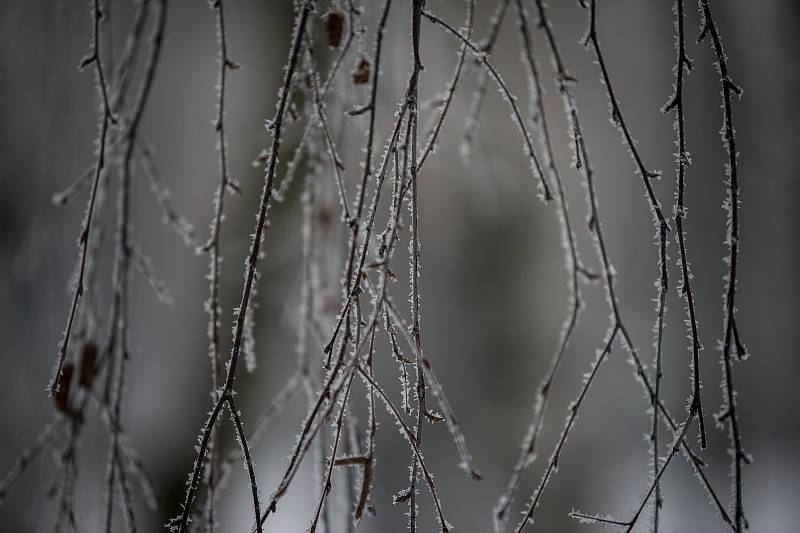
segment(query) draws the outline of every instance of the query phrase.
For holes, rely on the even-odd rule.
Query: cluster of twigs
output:
[[[152,265],[133,236],[131,219],[132,181],[137,172],[148,180],[167,224],[173,227],[186,243],[192,242],[192,228],[171,206],[169,192],[158,175],[153,151],[141,133],[140,126],[151,92],[163,44],[167,3],[163,0],[144,0],[138,4],[121,56],[115,61],[102,46],[101,30],[105,24],[106,9],[100,0],[92,0],[90,5],[91,31],[90,51],[80,62],[79,69],[93,69],[99,101],[95,159],[93,166],[65,191],[53,196],[53,204],[64,205],[74,201],[82,189],[89,187],[89,197],[78,241],[79,258],[65,330],[59,348],[55,373],[48,388],[54,402],[54,414],[31,446],[24,451],[0,485],[0,497],[4,497],[29,464],[43,451],[50,450],[56,459],[56,476],[50,496],[58,501],[55,523],[56,530],[77,530],[75,496],[80,438],[90,416],[97,416],[103,423],[109,438],[109,453],[106,469],[104,530],[112,531],[115,514],[121,513],[127,530],[136,531],[132,483],[141,485],[145,501],[154,510],[157,506],[156,493],[133,443],[122,425],[126,366],[131,355],[128,345],[130,323],[129,290],[133,270],[139,271],[154,289],[159,299],[169,301],[170,297],[164,285],[155,275]],[[114,233],[114,261],[108,284],[103,284],[98,265],[105,231]],[[116,223],[108,222],[107,194],[115,188],[117,194]],[[99,294],[107,288],[112,294],[110,309],[101,311]],[[100,317],[109,317],[104,325]]]
[[[265,171],[228,358],[224,361],[220,303],[222,227],[226,194],[242,192],[229,173],[225,112],[228,75],[239,66],[230,58],[223,0],[209,3],[216,16],[219,62],[215,122],[219,171],[208,240],[196,250],[209,256],[208,338],[211,367],[211,408],[201,432],[180,513],[166,525],[173,531],[216,530],[218,504],[234,463],[241,461],[247,470],[252,498],[253,530],[261,532],[289,489],[304,460],[312,454],[319,491],[309,530],[338,530],[329,511],[329,496],[339,484],[351,509],[345,521],[348,531],[373,510],[378,404],[383,405],[410,449],[409,479],[393,502],[407,506],[408,530],[419,530],[418,487],[427,486],[440,531],[451,531],[431,469],[423,454],[423,428],[442,421],[453,439],[462,468],[471,479],[479,479],[459,423],[423,347],[420,288],[421,263],[419,181],[436,146],[455,95],[471,68],[477,71],[461,149],[465,159],[471,156],[488,83],[493,82],[509,107],[544,203],[552,201],[560,225],[569,283],[568,312],[547,371],[537,389],[532,418],[506,489],[494,510],[494,531],[505,531],[523,477],[536,458],[552,389],[584,308],[583,283],[598,282],[604,286],[611,321],[543,471],[540,483],[530,496],[516,531],[530,527],[601,367],[617,342],[628,355],[652,416],[650,453],[653,473],[629,521],[572,511],[572,518],[632,530],[651,501],[653,531],[658,531],[662,504],[660,481],[675,455],[684,454],[723,522],[737,533],[747,526],[742,505],[742,465],[750,460],[743,450],[733,383],[733,355],[745,356],[736,323],[736,291],[739,244],[739,187],[731,95],[742,93],[730,77],[721,39],[707,0],[699,0],[704,37],[712,39],[722,91],[723,143],[728,156],[728,272],[724,297],[723,410],[716,420],[729,428],[733,460],[733,511],[727,510],[704,472],[705,465],[688,434],[696,420],[701,449],[707,444],[701,395],[700,338],[686,238],[686,179],[690,166],[685,129],[683,86],[692,65],[686,50],[683,0],[675,0],[676,55],[674,93],[663,111],[676,114],[676,193],[671,227],[652,184],[661,174],[646,167],[616,92],[600,43],[596,0],[578,0],[589,20],[583,43],[596,62],[608,98],[610,115],[633,159],[653,219],[658,268],[653,369],[650,373],[632,339],[616,289],[616,278],[600,216],[596,179],[573,87],[578,81],[568,70],[544,1],[499,0],[485,39],[474,42],[475,0],[467,0],[464,27],[457,28],[419,0],[410,0],[410,69],[402,96],[392,109],[379,108],[388,17],[398,1],[382,0],[374,29],[365,26],[365,6],[354,0],[332,0],[326,8],[311,0],[296,1],[292,35],[275,114],[266,124],[272,141],[256,161]],[[135,449],[122,427],[128,330],[131,322],[128,300],[131,268],[140,270],[163,300],[169,296],[131,234],[131,190],[136,161],[148,179],[166,218],[188,245],[194,243],[191,227],[172,208],[140,125],[150,94],[163,43],[167,0],[140,0],[122,56],[115,62],[100,47],[103,10],[100,0],[93,0],[91,50],[80,66],[93,68],[100,101],[95,165],[53,202],[67,204],[89,185],[89,200],[79,239],[79,263],[51,389],[57,413],[0,484],[0,500],[39,452],[52,447],[58,457],[58,527],[76,528],[74,497],[77,441],[92,403],[107,429],[110,442],[107,468],[105,531],[111,531],[117,506],[129,531],[136,530],[130,478],[139,479],[148,501],[155,505],[154,492]],[[298,315],[297,370],[247,433],[237,404],[235,383],[241,358],[249,371],[256,367],[253,330],[259,259],[267,252],[268,213],[273,202],[284,200],[303,165],[301,302]],[[581,261],[561,168],[554,155],[555,136],[545,111],[544,87],[535,44],[538,31],[545,44],[567,119],[573,166],[585,185],[589,232],[595,244],[599,273]],[[661,398],[663,343],[669,278],[667,249],[671,234],[679,245],[681,281],[678,287],[686,306],[692,381],[683,419],[672,413]],[[280,481],[264,499],[251,455],[270,422],[302,390],[309,406]],[[426,72],[422,24],[440,29],[459,43],[456,64],[427,131],[420,128],[420,82]],[[111,178],[118,178],[114,267],[109,286],[113,294],[105,336],[99,332],[97,258],[106,224],[102,216]],[[514,17],[528,79],[528,116],[490,58],[506,17]],[[396,278],[391,264],[403,239],[408,239],[409,303],[406,317],[388,289]],[[350,123],[366,131],[360,173],[348,172],[341,138]],[[388,351],[398,368],[402,402],[398,405],[374,371],[377,354]],[[282,167],[278,159],[287,129],[302,119],[306,123],[289,163]],[[223,453],[220,433],[224,410],[229,414],[240,449]],[[359,422],[353,400],[358,386],[366,391],[368,421]],[[378,138],[377,117],[393,116],[387,140]],[[672,438],[663,458],[662,422]],[[100,374],[106,378],[100,390],[95,389]]]

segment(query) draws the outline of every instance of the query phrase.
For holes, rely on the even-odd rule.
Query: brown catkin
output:
[[[368,83],[370,78],[371,65],[368,59],[361,57],[357,62],[352,72],[353,83],[357,85],[363,85]]]
[[[344,29],[345,19],[345,15],[342,10],[335,6],[329,9],[325,16],[327,40],[329,48],[338,48],[341,42]]]
[[[69,389],[74,368],[74,364],[68,360],[64,365],[58,379],[58,387],[54,397],[55,408],[60,412],[65,413],[67,409],[69,397]]]
[[[96,344],[93,341],[89,341],[84,344],[81,357],[80,364],[79,385],[84,388],[88,389],[91,387],[94,376],[94,370],[98,348]]]

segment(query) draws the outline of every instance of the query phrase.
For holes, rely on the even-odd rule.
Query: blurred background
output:
[[[555,205],[541,203],[507,105],[490,85],[470,164],[464,166],[458,150],[478,69],[467,67],[439,143],[420,176],[422,341],[462,425],[484,481],[469,481],[457,467],[458,457],[443,425],[428,430],[423,448],[449,520],[459,532],[485,532],[491,529],[492,510],[504,488],[531,415],[536,388],[555,349],[568,307],[568,288]],[[86,192],[65,208],[52,205],[51,195],[66,188],[93,163],[97,103],[92,73],[75,67],[89,49],[90,17],[86,2],[0,2],[0,294],[0,472],[4,473],[55,413],[46,391],[67,313]],[[800,499],[800,419],[797,294],[798,181],[795,149],[799,146],[798,3],[787,0],[713,2],[734,79],[745,91],[734,107],[742,189],[738,327],[753,357],[734,367],[744,445],[756,461],[744,471],[744,507],[753,531],[796,532],[794,508]],[[148,511],[136,497],[140,530],[153,531],[178,512],[196,438],[210,405],[206,330],[207,262],[167,227],[145,176],[138,170],[133,182],[132,219],[134,235],[175,298],[172,305],[161,304],[141,276],[133,275],[129,366],[122,419],[159,491],[159,511]],[[218,177],[214,118],[218,67],[214,12],[203,1],[169,1],[164,51],[142,127],[177,211],[193,223],[200,241],[205,239]],[[693,161],[687,176],[688,240],[703,350],[701,356],[710,445],[703,454],[714,488],[728,502],[727,432],[710,423],[721,402],[718,341],[722,335],[725,212],[724,154],[719,134],[722,119],[718,80],[709,43],[694,44],[701,23],[694,2],[686,2],[687,49],[696,66],[686,80],[687,140]],[[550,13],[569,70],[578,78],[576,92],[597,178],[600,210],[624,315],[643,360],[652,362],[657,252],[643,187],[618,133],[609,121],[606,96],[591,54],[580,46],[587,15],[575,2],[552,2]],[[600,371],[536,516],[539,531],[586,531],[566,515],[572,508],[627,517],[649,484],[648,407],[623,350],[617,348]],[[229,74],[226,121],[231,173],[242,185],[243,195],[228,198],[222,236],[222,330],[227,354],[232,311],[241,295],[242,271],[264,173],[250,162],[270,141],[263,121],[273,115],[292,26],[292,2],[235,0],[225,3],[230,57],[244,68]],[[672,3],[608,0],[598,5],[600,40],[623,112],[648,167],[664,171],[655,192],[670,207],[675,186],[673,117],[659,111],[672,93],[674,51]],[[294,371],[300,291],[302,170],[284,201],[271,209],[256,310],[257,370],[238,374],[239,405],[248,428]],[[610,322],[601,284],[584,286],[586,306],[554,388],[537,460],[526,473],[511,523],[537,484],[571,403]],[[410,451],[381,409],[374,497],[376,516],[362,521],[360,531],[403,531],[405,506],[392,506],[392,495],[406,487]],[[56,503],[48,494],[54,481],[54,455],[49,449],[30,467],[0,508],[0,530],[22,532],[51,530]],[[585,225],[584,188],[570,162],[566,126],[544,43],[537,31],[535,45],[544,82],[546,108],[584,264],[600,268]],[[663,478],[663,531],[724,531],[722,524],[684,459],[676,459]],[[92,414],[79,441],[76,508],[80,532],[101,529],[108,432]],[[397,1],[388,19],[376,139],[386,139],[409,71],[409,6]],[[663,388],[667,404],[679,415],[691,390],[683,306],[676,289],[678,249],[672,241]],[[274,490],[307,407],[298,395],[252,448],[262,499]],[[441,94],[456,62],[457,43],[440,29],[423,24],[423,99]],[[308,460],[267,530],[301,531],[308,527],[319,494]],[[491,59],[526,109],[527,87],[512,7]],[[252,521],[246,473],[236,468],[218,517],[223,531],[246,531]],[[351,192],[360,173],[365,119],[346,119],[341,151]],[[103,46],[119,58],[135,7],[131,2],[110,2]],[[384,342],[375,357],[378,376],[399,403],[397,371]],[[336,87],[349,107],[366,101],[366,91],[348,80],[360,43],[344,63],[345,75]],[[456,26],[464,20],[464,1],[429,0],[428,7]],[[398,246],[395,301],[406,306],[405,243]],[[98,271],[100,287],[109,287],[113,234],[108,229]],[[364,52],[371,53],[379,2],[366,2]],[[347,241],[340,230],[329,244],[334,287]],[[495,2],[477,1],[475,37],[484,37]],[[334,531],[342,531],[346,503],[335,489],[330,501]],[[421,531],[436,530],[428,494],[421,488]],[[304,126],[289,126],[281,158],[288,161]],[[113,228],[114,201],[101,214]],[[230,424],[225,424],[224,444],[231,446]],[[363,408],[363,387],[354,394]]]

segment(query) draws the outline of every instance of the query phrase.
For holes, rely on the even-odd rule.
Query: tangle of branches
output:
[[[617,88],[618,78],[607,61],[599,12],[612,8],[596,0],[579,0],[578,11],[586,16],[585,48],[602,83],[610,117],[632,159],[628,188],[641,188],[653,222],[652,276],[656,281],[653,350],[634,344],[630,314],[621,300],[609,242],[616,238],[604,230],[597,169],[575,89],[581,82],[572,75],[562,48],[563,38],[543,0],[497,0],[484,36],[477,36],[476,1],[463,1],[463,20],[448,20],[437,3],[423,0],[295,0],[290,40],[274,114],[267,121],[268,145],[254,161],[264,172],[230,343],[225,339],[221,287],[229,272],[221,269],[225,239],[235,239],[223,228],[229,198],[238,201],[244,190],[232,176],[226,117],[229,82],[238,69],[226,14],[237,7],[228,0],[213,0],[208,4],[215,19],[218,67],[213,121],[218,167],[208,238],[197,243],[192,225],[172,208],[169,191],[160,178],[155,152],[141,131],[165,45],[169,0],[138,0],[119,56],[104,47],[109,0],[91,0],[89,50],[79,68],[93,72],[97,103],[94,163],[73,185],[53,197],[54,204],[68,205],[87,195],[85,213],[78,235],[78,260],[50,389],[54,414],[0,482],[0,502],[37,456],[50,449],[55,457],[56,530],[77,530],[76,503],[77,453],[88,417],[102,419],[108,438],[104,496],[104,531],[137,530],[137,492],[154,509],[159,503],[175,510],[166,527],[177,532],[220,530],[219,509],[235,463],[246,469],[253,531],[266,531],[304,463],[312,463],[316,490],[307,530],[352,531],[376,509],[375,479],[381,475],[376,437],[383,415],[392,421],[407,446],[408,475],[392,502],[406,509],[408,531],[420,531],[420,500],[427,497],[440,532],[450,531],[458,511],[436,485],[434,473],[446,469],[426,459],[427,434],[445,428],[453,443],[458,465],[472,482],[481,480],[460,421],[438,377],[450,370],[438,368],[425,343],[421,282],[424,253],[420,229],[429,221],[420,208],[421,188],[447,123],[463,129],[460,152],[466,162],[482,156],[475,146],[489,85],[495,86],[508,109],[541,201],[536,206],[559,222],[567,281],[567,312],[547,369],[535,390],[532,413],[516,460],[490,519],[495,532],[507,531],[518,497],[525,501],[515,532],[530,530],[561,462],[570,460],[568,441],[616,345],[629,359],[649,417],[649,475],[628,519],[572,510],[571,518],[630,531],[649,513],[649,529],[658,532],[666,504],[662,479],[677,455],[684,455],[723,525],[738,533],[746,527],[742,468],[751,461],[744,449],[734,381],[734,366],[747,355],[737,324],[740,185],[733,111],[742,90],[734,83],[710,0],[698,0],[702,28],[698,40],[712,45],[721,96],[723,151],[729,159],[717,177],[726,183],[727,252],[721,341],[722,407],[715,422],[728,433],[731,457],[730,506],[705,471],[706,425],[701,370],[702,342],[715,332],[700,328],[692,273],[687,211],[692,171],[686,123],[686,84],[695,65],[690,58],[684,0],[674,0],[674,62],[672,95],[662,111],[674,117],[674,172],[659,172],[647,165]],[[145,177],[168,224],[182,242],[208,258],[207,326],[210,404],[196,407],[205,413],[181,502],[161,502],[124,423],[130,329],[137,319],[130,304],[131,277],[138,271],[163,301],[171,296],[133,233],[133,186]],[[256,368],[255,317],[260,262],[271,250],[270,207],[289,196],[297,188],[302,224],[293,230],[301,244],[300,297],[296,312],[296,369],[260,415],[240,411],[236,376]],[[690,383],[683,408],[668,405],[663,394],[667,295],[676,289],[684,303]],[[603,287],[610,320],[581,382],[562,375],[563,361],[574,356],[571,342],[585,313],[587,284]],[[281,473],[273,480],[255,467],[253,457],[273,418],[298,396],[304,397],[306,411]],[[389,15],[399,11],[408,16],[408,66],[400,99],[386,106],[388,62],[386,36],[397,31]],[[424,39],[439,31],[457,45],[452,74],[434,103],[422,101],[421,88],[434,60]],[[553,391],[556,386],[575,395],[551,452],[542,460],[539,481],[530,494],[521,493],[539,455]],[[491,56],[503,30],[515,32],[528,82],[526,110]],[[586,228],[578,225],[566,181],[579,178],[585,189]],[[105,233],[113,235],[113,272],[107,281],[97,273]],[[675,193],[671,219],[655,184],[672,175]],[[594,245],[593,269],[580,256],[579,235],[585,230]],[[563,105],[563,117],[553,117],[542,96],[551,87]],[[383,382],[375,369],[388,359],[401,384]],[[470,105],[465,118],[453,114],[456,94],[467,93]],[[670,278],[669,246],[677,245],[678,284]],[[290,131],[297,136],[288,163],[278,162]],[[408,288],[408,306],[392,298],[393,283]],[[570,146],[572,165],[562,164],[555,155],[559,145]],[[330,499],[336,490],[349,505],[344,517]],[[355,155],[343,136],[363,131]],[[238,447],[225,450],[226,419]],[[408,285],[396,279],[402,261],[408,261]],[[366,399],[366,416],[355,407],[360,392]],[[100,294],[112,294],[107,310]],[[552,127],[564,119],[567,131]],[[107,205],[116,192],[116,208]]]

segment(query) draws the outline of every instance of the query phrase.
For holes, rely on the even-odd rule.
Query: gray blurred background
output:
[[[455,531],[488,532],[491,512],[507,480],[531,413],[535,390],[556,345],[567,306],[567,282],[555,209],[538,201],[517,130],[494,87],[490,87],[471,165],[463,166],[457,149],[476,72],[468,69],[438,146],[420,178],[422,258],[423,344],[457,412],[484,481],[470,482],[457,468],[457,455],[443,426],[428,431],[424,449]],[[0,471],[5,472],[52,415],[53,407],[45,392],[65,321],[85,196],[65,208],[51,205],[51,195],[67,186],[92,163],[97,114],[92,74],[75,69],[90,44],[89,10],[84,2],[0,1],[0,256]],[[796,532],[795,506],[800,499],[800,415],[797,311],[798,149],[798,3],[787,0],[713,2],[734,78],[745,90],[735,109],[743,201],[738,325],[753,357],[735,368],[744,445],[756,462],[745,470],[745,507],[753,532]],[[133,278],[131,354],[123,419],[158,487],[162,506],[155,514],[140,506],[140,529],[153,532],[178,511],[196,437],[208,409],[209,372],[206,335],[207,262],[162,224],[159,208],[142,173],[134,178],[133,221],[135,235],[175,297],[172,306],[160,303],[140,275]],[[203,1],[170,1],[163,57],[143,124],[176,207],[205,238],[218,176],[213,118],[217,70],[214,14]],[[643,359],[651,361],[657,252],[642,184],[615,128],[609,123],[605,94],[591,55],[578,44],[587,18],[576,2],[553,1],[550,11],[567,64],[579,80],[576,91],[597,176],[600,208],[625,316]],[[616,349],[599,374],[536,517],[539,531],[586,531],[566,515],[572,508],[627,517],[647,486],[649,415],[624,351]],[[240,298],[243,261],[264,174],[250,162],[269,141],[263,120],[273,114],[292,23],[291,1],[226,1],[230,56],[244,68],[229,75],[227,127],[232,175],[240,180],[245,194],[229,199],[223,235],[223,334],[228,346],[231,311]],[[721,123],[718,81],[709,44],[694,45],[700,23],[695,4],[687,0],[687,49],[696,66],[686,81],[687,139],[693,162],[688,175],[688,240],[702,339],[703,398],[709,415],[721,405],[717,341],[722,335],[724,154],[718,133]],[[648,166],[665,172],[656,189],[661,201],[670,206],[674,188],[672,117],[658,111],[671,94],[673,54],[672,1],[607,0],[599,3],[599,35],[625,116]],[[300,254],[299,178],[286,201],[272,209],[256,315],[259,368],[237,380],[245,426],[250,424],[294,370]],[[520,502],[533,491],[609,320],[601,285],[586,286],[587,305],[556,383],[537,460],[523,479]],[[402,531],[405,507],[392,505],[391,496],[406,484],[409,450],[382,411],[374,498],[377,515],[362,522],[361,531]],[[27,472],[0,508],[1,531],[50,531],[55,503],[45,497],[53,481],[53,458],[46,452]],[[724,531],[687,463],[678,458],[664,477],[664,532]],[[546,88],[546,104],[584,263],[599,268],[585,226],[584,192],[577,174],[570,168],[565,122],[540,34],[535,44]],[[100,529],[107,434],[95,416],[80,441],[77,508],[81,532]],[[670,242],[671,285],[665,344],[665,395],[673,412],[679,413],[690,390],[683,307],[675,290],[677,247]],[[385,139],[408,69],[408,3],[396,1],[389,20],[377,138]],[[305,401],[298,396],[253,449],[262,497],[274,490],[305,409]],[[455,63],[457,45],[451,37],[425,23],[423,34],[423,97],[441,93]],[[269,525],[271,531],[301,531],[308,527],[318,492],[306,465]],[[492,60],[525,105],[526,83],[512,8]],[[251,519],[245,474],[238,469],[225,496],[220,519],[223,531],[245,531]],[[711,445],[704,455],[712,483],[728,501],[727,433],[709,424]],[[364,122],[353,118],[342,149],[351,181],[358,175]],[[128,2],[112,2],[109,45],[120,54],[133,8]],[[463,1],[430,0],[427,6],[456,25],[463,20]],[[389,390],[397,394],[396,367],[382,347],[376,365]],[[479,0],[475,36],[484,36],[495,3]],[[425,489],[420,497],[424,532],[435,528]],[[289,157],[303,125],[294,125],[288,132],[283,159]],[[368,2],[364,23],[372,29],[378,3]],[[334,491],[330,505],[340,520],[345,504]],[[364,102],[364,92],[350,88],[350,102]],[[406,274],[395,295],[404,304]],[[99,275],[107,285],[111,272],[104,262]]]

